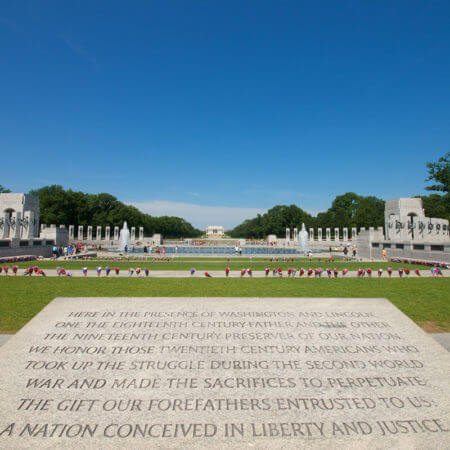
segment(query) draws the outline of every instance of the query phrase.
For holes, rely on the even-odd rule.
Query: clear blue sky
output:
[[[206,1],[24,1],[3,2],[0,11],[0,183],[19,193],[51,183],[91,193],[108,192],[157,216],[166,213],[184,216],[196,225],[222,224],[228,227],[274,205],[294,203],[311,212],[326,210],[335,196],[350,191],[389,199],[424,193],[427,161],[435,161],[450,148],[450,1],[442,1]]]

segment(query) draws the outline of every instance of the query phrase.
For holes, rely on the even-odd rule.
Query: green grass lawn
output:
[[[434,328],[443,331],[450,331],[450,282],[448,278],[439,279],[425,278],[403,279],[336,279],[338,280],[272,278],[266,279],[241,279],[167,278],[163,279],[95,278],[44,278],[0,277],[0,332],[16,332],[55,297],[123,297],[182,296],[275,297],[383,297],[388,299],[414,321],[420,325],[433,324]]]
[[[147,267],[151,270],[171,270],[188,271],[192,267],[199,271],[218,270],[223,270],[228,267],[232,270],[238,270],[251,267],[253,271],[263,271],[266,267],[273,268],[281,268],[285,270],[290,267],[293,268],[312,268],[321,267],[341,270],[345,268],[349,270],[356,270],[360,268],[370,268],[375,271],[381,268],[385,270],[389,267],[395,270],[401,267],[413,269],[417,268],[424,271],[430,269],[424,266],[412,264],[403,264],[391,262],[343,262],[341,257],[332,261],[313,259],[311,263],[306,259],[297,259],[294,261],[285,261],[253,260],[251,263],[248,258],[243,259],[235,258],[229,261],[225,258],[216,259],[202,258],[190,260],[177,260],[166,262],[136,261],[72,261],[68,260],[52,261],[34,261],[17,263],[18,268],[23,268],[36,265],[41,269],[55,268],[58,266],[63,267],[67,270],[82,269],[84,266],[91,270],[95,270],[97,266],[125,269],[128,270],[129,267],[138,267],[142,268]],[[3,266],[7,266],[12,267],[16,264],[3,264]]]

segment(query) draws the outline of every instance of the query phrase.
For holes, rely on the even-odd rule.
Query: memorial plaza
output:
[[[450,448],[450,200],[449,106],[450,2],[268,1],[32,2],[3,2],[0,14],[1,69],[0,138],[0,450],[301,450],[442,450]]]
[[[274,235],[254,240],[230,238],[219,225],[206,228],[204,237],[173,240],[160,235],[145,236],[141,227],[118,226],[92,229],[68,224],[40,224],[39,200],[27,194],[0,194],[1,227],[0,252],[0,441],[1,448],[212,448],[330,448],[445,448],[449,430],[450,313],[449,308],[449,221],[426,217],[420,199],[397,199],[386,202],[385,227],[312,229],[300,224],[280,237]]]

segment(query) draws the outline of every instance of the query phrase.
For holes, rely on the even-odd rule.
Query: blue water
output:
[[[178,247],[178,254],[219,254],[236,255],[235,251],[233,247]],[[257,254],[278,254],[282,255],[291,254],[300,254],[300,251],[296,248],[283,248],[261,247],[244,247],[242,250],[242,255]],[[131,248],[128,253],[144,253],[143,248]],[[176,253],[174,247],[165,247],[165,254],[172,254]],[[155,256],[157,254],[152,251],[151,255]],[[118,253],[118,249],[110,250]]]

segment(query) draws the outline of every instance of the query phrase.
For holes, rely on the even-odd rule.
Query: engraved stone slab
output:
[[[450,424],[449,354],[385,299],[256,298],[56,298],[0,349],[0,448],[118,448],[307,448],[322,449],[448,448]]]

